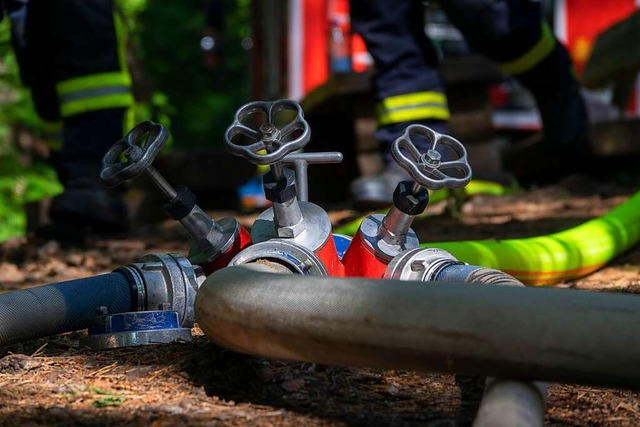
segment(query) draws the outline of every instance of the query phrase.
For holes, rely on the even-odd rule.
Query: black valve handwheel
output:
[[[467,158],[466,150],[460,142],[451,136],[440,134],[423,125],[410,125],[400,137],[396,139],[392,145],[391,152],[392,156],[398,165],[405,169],[418,184],[428,189],[433,190],[444,188],[460,188],[465,186],[470,182],[472,174]],[[418,136],[426,137],[432,144],[426,153],[420,153],[413,141]],[[448,147],[442,151],[455,153],[457,159],[441,161],[442,152],[438,150],[438,146]],[[403,153],[407,151],[408,156]]]
[[[149,121],[144,121],[135,126],[121,139],[112,146],[103,157],[103,165],[100,175],[101,182],[108,187],[114,187],[140,175],[151,166],[154,160],[168,139],[169,133],[163,125]]]
[[[302,109],[298,103],[292,100],[279,100],[274,102],[256,101],[245,105],[236,112],[233,122],[225,132],[225,146],[231,153],[243,157],[257,165],[269,165],[279,162],[288,154],[303,148],[308,142],[310,138],[310,129],[304,117]],[[296,114],[293,118],[283,125],[276,127],[275,120],[277,114],[282,111],[290,111]],[[266,121],[255,129],[245,123],[249,117],[258,113],[264,114]],[[247,145],[241,145],[233,141],[240,134],[250,141]],[[301,133],[293,139],[287,139],[296,131]]]

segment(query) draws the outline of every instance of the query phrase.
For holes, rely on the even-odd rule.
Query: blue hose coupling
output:
[[[190,328],[181,327],[177,311],[167,311],[157,310],[155,311],[133,312],[100,315],[94,318],[88,330],[88,335],[80,341],[80,345],[95,349],[107,349],[145,345],[164,344],[179,342],[189,342],[193,341]]]

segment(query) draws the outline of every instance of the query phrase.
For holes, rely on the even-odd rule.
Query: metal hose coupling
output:
[[[466,264],[460,261],[447,251],[437,248],[416,248],[400,254],[393,259],[388,266],[383,276],[384,279],[392,279],[414,281],[460,282],[507,285],[514,286],[524,286],[521,282],[510,275],[499,270]]]
[[[413,281],[434,281],[442,271],[452,266],[461,266],[466,264],[459,261],[448,252],[437,248],[415,248],[402,253],[393,258],[389,264],[383,276],[384,279],[391,279]]]
[[[328,276],[329,274],[326,267],[320,258],[312,250],[289,239],[272,239],[262,242],[256,243],[244,249],[239,253],[230,261],[229,266],[245,265],[248,264],[253,265],[258,264],[272,272],[320,276]]]
[[[201,268],[190,263],[188,259],[179,254],[157,253],[146,255],[137,262],[123,266],[114,271],[126,276],[132,288],[132,293],[135,299],[132,304],[136,311],[172,310],[178,313],[180,325],[184,327],[192,327],[195,321],[194,308],[195,296],[199,287],[203,283],[205,276]]]

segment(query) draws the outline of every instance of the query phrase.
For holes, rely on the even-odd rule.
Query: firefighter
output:
[[[15,31],[18,23],[12,19],[13,37],[23,82],[30,88],[36,110],[44,123],[43,127],[51,147],[51,161],[64,188],[64,192],[52,199],[49,213],[53,225],[44,232],[53,231],[53,237],[79,237],[88,233],[125,231],[129,223],[129,215],[121,190],[107,190],[99,181],[102,156],[133,125],[131,79],[125,61],[125,34],[123,25],[115,12],[113,0],[37,0],[27,1],[5,0],[3,5],[11,18],[17,9],[26,12],[23,31]]]
[[[548,159],[569,159],[587,150],[588,117],[568,52],[556,39],[545,21],[540,0],[447,0],[439,2],[452,24],[460,30],[470,47],[497,63],[501,70],[513,76],[533,94],[542,119],[544,134],[542,148]],[[390,145],[410,123],[420,123],[446,134],[449,111],[442,81],[437,71],[438,55],[424,31],[424,6],[420,0],[350,0],[352,29],[362,37],[375,63],[374,89],[377,100],[378,127],[376,133],[387,166],[385,172],[377,176],[359,178],[352,183],[351,189],[355,202],[363,204],[391,204],[394,186],[407,175],[393,163],[390,154]],[[417,147],[424,152],[428,147]]]

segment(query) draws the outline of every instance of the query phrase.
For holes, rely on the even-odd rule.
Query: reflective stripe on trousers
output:
[[[447,103],[446,97],[443,93],[432,91],[419,92],[397,95],[385,98],[377,105],[378,123],[381,126],[398,123],[429,119],[447,120],[450,115]]]
[[[60,109],[62,117],[68,117],[77,114],[104,109],[130,107],[133,103],[133,96],[131,92],[131,79],[128,73],[117,71],[115,72],[107,72],[68,79],[57,84],[56,88],[60,102]]]

